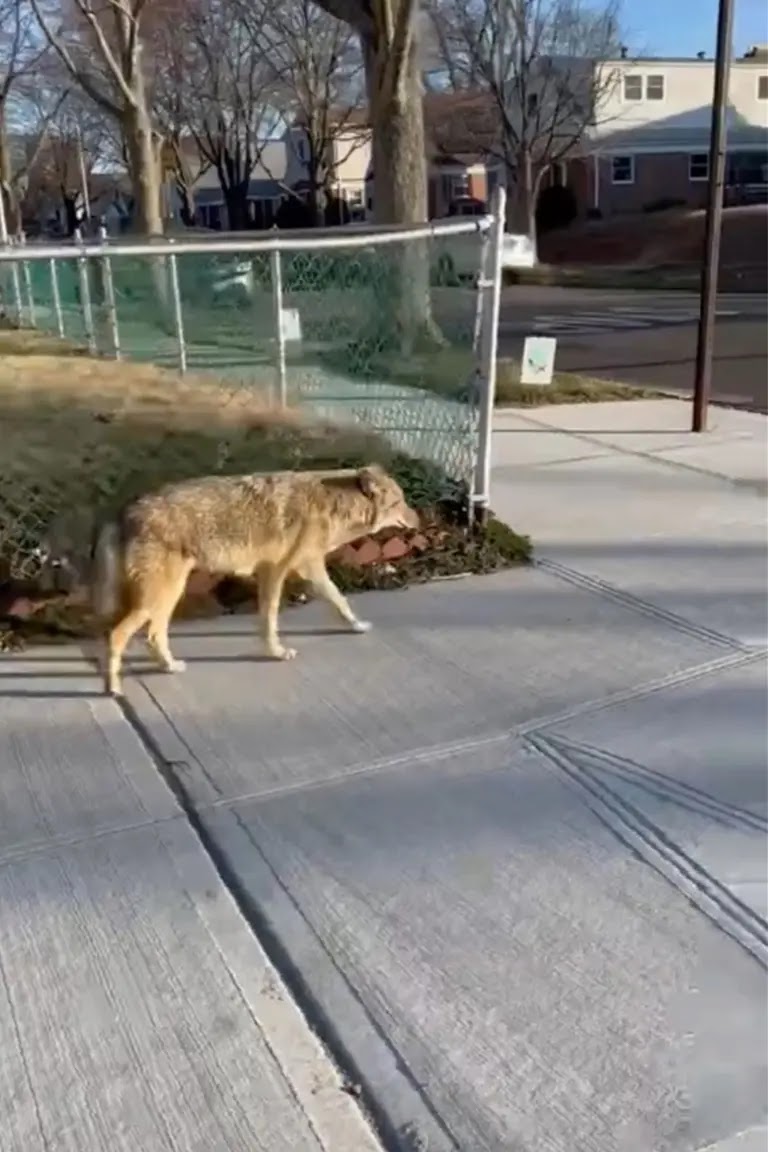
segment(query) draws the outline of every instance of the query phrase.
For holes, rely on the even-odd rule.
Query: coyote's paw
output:
[[[181,673],[185,671],[187,666],[184,660],[174,658],[163,665],[164,670],[168,673]]]
[[[354,620],[350,625],[353,632],[360,634],[364,634],[370,632],[373,626],[370,621],[362,620]]]
[[[288,647],[279,646],[279,647],[272,649],[269,654],[274,659],[280,661],[286,661],[294,659],[298,654],[296,649]]]

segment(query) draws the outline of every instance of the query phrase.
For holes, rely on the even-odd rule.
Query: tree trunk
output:
[[[7,231],[9,237],[15,236],[20,232],[21,224],[18,199],[14,192],[13,179],[13,174],[4,103],[0,103],[0,194],[3,198],[4,218]]]
[[[412,45],[401,67],[392,69],[387,83],[383,75],[382,62],[387,56],[368,36],[362,38],[372,131],[373,205],[375,223],[404,225],[425,223],[428,216],[427,182],[421,74],[416,43]],[[430,289],[431,255],[428,241],[420,240],[390,249],[391,265],[382,306],[396,330],[401,351],[407,354],[421,341],[442,342],[432,316]]]
[[[65,215],[65,232],[67,237],[71,238],[74,234],[78,226],[78,215],[77,211],[78,199],[78,193],[73,194],[63,191],[62,194],[62,199]]]
[[[177,179],[175,183],[177,196],[179,201],[179,212],[180,218],[185,227],[192,227],[195,222],[195,207],[194,194],[192,190],[185,181]]]
[[[325,224],[325,209],[327,201],[324,188],[320,181],[320,174],[316,167],[311,164],[308,167],[308,179],[307,208],[310,226],[314,228],[321,227]]]
[[[244,231],[250,228],[248,193],[250,180],[236,182],[228,186],[223,186],[223,195],[227,210],[229,231]]]
[[[129,172],[135,200],[134,228],[144,236],[163,235],[163,222],[161,204],[160,172],[151,121],[147,112],[141,108],[127,107],[124,116],[124,128]]]
[[[545,169],[540,167],[535,168],[529,151],[522,148],[513,167],[507,167],[508,184],[511,194],[508,199],[507,216],[507,229],[512,232],[525,234],[535,241],[536,237],[536,208],[539,190]]]
[[[145,108],[128,106],[125,111],[123,124],[128,166],[134,197],[132,228],[145,238],[162,236],[164,231],[161,198],[160,165],[150,117]],[[157,321],[163,332],[169,335],[175,332],[175,324],[171,293],[170,264],[164,256],[148,257],[148,262],[154,306],[152,314],[147,316],[148,322]],[[121,266],[117,263],[114,270],[119,277]]]
[[[380,91],[377,86],[377,76],[369,74],[378,65],[369,48],[365,57],[373,133],[372,150],[374,219],[377,224],[415,224],[426,222],[428,209],[421,77],[416,55],[413,51],[403,66],[405,72],[392,91]]]

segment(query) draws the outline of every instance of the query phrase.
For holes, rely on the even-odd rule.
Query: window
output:
[[[628,74],[624,76],[623,91],[625,102],[663,101],[665,97],[665,77],[661,74],[653,74],[646,76],[639,74]]]
[[[758,77],[757,96],[758,100],[768,100],[768,74],[763,74]]]
[[[527,95],[526,103],[527,115],[530,117],[534,117],[538,111],[538,95],[535,93],[531,93]]]
[[[689,181],[693,182],[702,181],[707,181],[709,178],[709,155],[705,153],[689,155]]]
[[[646,78],[646,86],[645,93],[647,101],[664,101],[665,91],[664,75],[648,75]]]
[[[470,193],[468,174],[465,172],[458,174],[443,174],[442,179],[442,189],[445,199],[450,202],[468,196]]]
[[[638,74],[629,74],[624,76],[624,101],[642,101],[643,97],[643,77]]]
[[[612,183],[616,185],[627,184],[633,184],[635,176],[634,167],[634,156],[616,156],[612,157]]]

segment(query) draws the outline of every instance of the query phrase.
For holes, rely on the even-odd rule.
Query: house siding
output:
[[[642,211],[646,206],[662,199],[678,200],[692,207],[703,207],[706,201],[707,181],[690,181],[689,176],[689,153],[644,153],[634,155],[634,181],[630,184],[614,184],[612,177],[612,156],[606,156],[598,158],[599,181],[597,204],[604,215],[631,213]],[[588,203],[582,207],[586,210],[594,206],[594,172],[590,181],[590,195]]]
[[[485,202],[487,198],[487,174],[484,168],[482,171],[472,171],[468,172],[468,192],[469,196],[477,200]]]

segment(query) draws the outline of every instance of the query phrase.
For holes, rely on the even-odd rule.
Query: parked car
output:
[[[439,279],[442,284],[450,284],[467,277],[472,278],[478,276],[481,246],[481,241],[477,235],[468,234],[442,238],[441,251],[437,261]],[[538,262],[535,240],[524,234],[504,233],[501,264],[503,270],[533,268]]]

